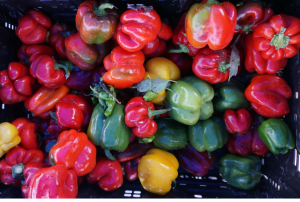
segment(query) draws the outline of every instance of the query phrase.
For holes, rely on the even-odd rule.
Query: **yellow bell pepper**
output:
[[[172,181],[176,179],[178,175],[178,171],[179,165],[178,161],[174,155],[166,151],[156,148],[150,150],[142,157],[138,166],[138,176],[141,183],[144,189],[150,192],[155,194],[164,195],[171,190]]]
[[[156,57],[151,59],[145,64],[145,68],[146,70],[144,79],[151,78],[151,79],[160,78],[168,80],[172,80],[175,81],[180,80],[180,71],[176,64],[172,62],[172,61],[162,57]],[[166,96],[166,90],[161,91],[163,92],[158,93],[158,94],[151,102],[158,105],[163,105],[163,101],[165,100]]]
[[[19,144],[21,141],[21,139],[18,133],[18,132],[17,128],[13,125],[7,122],[5,122],[0,124],[0,158],[12,148]]]

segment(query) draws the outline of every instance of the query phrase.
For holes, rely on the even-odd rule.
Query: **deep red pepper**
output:
[[[136,138],[136,136],[135,135],[131,133],[130,138],[129,145],[130,143],[131,145],[132,141],[133,143]]]
[[[142,51],[145,55],[153,53],[159,46],[159,39],[157,36],[155,39],[147,44],[143,47]]]
[[[38,133],[44,134],[48,128],[49,122],[49,120],[48,119],[44,119],[37,116],[34,116],[29,119],[36,124],[37,128],[37,132],[40,132]]]
[[[167,24],[163,22],[161,22],[161,28],[157,36],[161,39],[165,40],[166,41],[172,38],[173,34],[173,31],[171,27]]]
[[[124,168],[125,174],[126,179],[129,181],[135,181],[138,177],[138,165],[140,161],[141,158],[139,157],[134,159],[133,159],[125,162]]]
[[[104,58],[110,53],[111,53],[110,48],[109,42],[104,42],[106,43],[98,44],[97,47],[99,54],[98,60],[96,61],[96,65],[102,65],[103,63]]]
[[[74,90],[90,90],[90,87],[93,81],[92,80],[93,74],[93,70],[85,71],[77,67],[75,67],[66,81],[65,85]]]
[[[97,83],[97,85],[100,81],[100,78],[104,76],[104,74],[108,71],[103,67],[105,66],[97,66],[99,67],[95,67],[93,70],[92,77],[92,81],[93,83]]]
[[[160,39],[159,40],[159,44],[157,49],[153,52],[149,54],[145,54],[145,57],[148,58],[152,58],[161,56],[165,53],[166,49],[166,42],[164,40]]]
[[[67,129],[69,128],[58,125],[55,119],[51,118],[49,121],[49,125],[47,129],[48,129],[49,134],[55,137],[56,138],[58,138],[61,133],[66,130],[69,130]]]
[[[226,128],[229,133],[234,134],[244,135],[249,131],[252,124],[252,118],[250,114],[246,109],[242,108],[243,109],[240,109],[235,112],[235,111],[231,109],[227,109],[225,112],[223,117],[225,125]]]
[[[135,142],[134,143],[130,144],[124,152],[121,152],[117,154],[117,161],[122,162],[128,161],[134,159],[143,155],[149,150],[155,147],[154,146],[153,144],[147,144]]]

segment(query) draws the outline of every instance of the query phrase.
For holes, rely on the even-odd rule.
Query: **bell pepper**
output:
[[[105,191],[112,191],[117,189],[122,186],[123,182],[123,173],[122,168],[119,162],[117,161],[113,161],[107,158],[103,157],[99,157],[97,160],[97,163],[94,169],[89,173],[87,177],[87,181],[91,184],[98,182],[98,186]]]
[[[107,55],[104,59],[103,63],[105,68],[108,72],[104,74],[103,79],[104,82],[116,88],[120,89],[124,89],[129,87],[136,83],[140,82],[144,78],[145,72],[143,64],[145,60],[145,56],[141,51],[135,52],[129,52],[119,46],[118,46],[112,50],[111,54]]]
[[[45,55],[54,56],[54,51],[50,46],[46,45],[30,45],[22,44],[22,45],[19,49],[17,55],[19,59],[19,62],[24,65],[30,65],[36,58],[37,57],[41,55]]]
[[[103,75],[107,72],[104,66],[97,66],[99,67],[95,67],[93,70],[92,77],[92,82],[94,83],[98,83],[100,82],[100,78],[104,76]]]
[[[122,13],[120,17],[120,28],[117,32],[117,40],[119,45],[124,49],[129,52],[135,52],[139,51],[147,44],[155,40],[157,36],[161,29],[161,21],[160,17],[156,11],[151,6],[147,7],[143,5],[138,5],[135,7],[128,6],[128,10]]]
[[[261,116],[260,118],[259,116],[261,124],[258,128],[257,131],[260,138],[265,144],[272,153],[276,155],[282,154],[286,154],[289,150],[294,148],[295,146],[295,141],[294,136],[291,131],[287,125],[283,120],[279,119],[270,118],[270,119],[264,121]]]
[[[219,169],[220,176],[226,180],[228,184],[232,186],[240,189],[249,190],[253,188],[258,184],[259,184],[261,176],[262,176],[261,169],[261,165],[262,167],[261,160],[257,157],[259,156],[252,155],[242,156],[235,154],[225,154],[220,160],[221,167]]]
[[[22,17],[18,18],[18,26],[16,30],[16,34],[19,38],[24,44],[41,44],[45,42],[48,31],[48,30],[52,25],[52,23],[49,17],[44,14],[40,11],[36,10],[28,10]]]
[[[188,133],[186,126],[172,119],[159,119],[157,122],[157,132],[155,133],[155,137],[153,141],[153,143],[157,148],[165,150],[176,150],[185,148],[188,142]]]
[[[232,3],[228,2],[219,3],[217,0],[205,0],[200,3],[195,3],[188,11],[185,22],[186,35],[188,40],[190,44],[196,48],[202,48],[208,45],[210,49],[214,50],[218,50],[223,49],[230,43],[233,37],[235,31],[237,20],[237,12],[235,7]]]
[[[58,138],[57,143],[51,149],[49,153],[49,157],[51,164],[64,165],[67,169],[71,169],[75,172],[77,176],[82,176],[87,174],[93,170],[96,164],[96,148],[94,144],[89,140],[86,134],[82,132],[78,132],[72,128],[71,130],[62,132]]]
[[[163,22],[161,22],[161,28],[157,35],[158,37],[159,38],[164,40],[167,41],[172,38],[173,34],[173,31],[171,27],[167,24]]]
[[[269,60],[277,61],[286,58],[290,58],[296,55],[300,47],[300,36],[299,38],[300,30],[298,24],[300,23],[300,19],[295,17],[283,14],[278,15],[274,15],[268,23],[263,23],[256,27],[253,33],[253,45],[256,50],[260,52],[262,57]]]
[[[12,185],[17,187],[21,186],[21,181],[24,177],[23,174],[24,166],[31,162],[35,162],[42,163],[44,160],[44,155],[42,151],[34,149],[32,150],[26,150],[20,147],[16,148],[14,148],[7,153],[5,157],[0,162],[0,174],[1,182],[6,185]]]
[[[77,67],[75,67],[73,71],[69,74],[71,75],[67,78],[65,85],[71,89],[76,90],[89,90],[92,83],[93,70],[87,71],[82,70]]]
[[[65,38],[65,45],[66,49],[65,51],[68,59],[74,64],[78,67],[83,70],[91,70],[95,67],[100,54],[96,44],[88,44],[81,39],[79,32],[72,34]]]
[[[184,81],[176,81],[178,82],[172,84],[169,91],[167,93],[166,108],[172,108],[170,109],[172,110],[168,111],[168,115],[173,119],[177,121],[186,125],[193,125],[199,120],[200,116],[200,109],[202,105],[202,101],[201,96],[195,88],[190,84]]]
[[[21,139],[21,141],[20,146],[25,149],[27,150],[32,149],[39,149],[40,147],[39,138],[37,134],[36,135],[37,128],[36,124],[28,119],[26,118],[19,118],[10,123],[12,124],[17,128],[19,133],[18,133]]]
[[[229,133],[234,134],[244,135],[250,130],[252,123],[252,118],[250,114],[246,109],[243,108],[236,111],[229,109],[226,110],[223,117],[226,128]]]
[[[125,162],[124,170],[125,172],[125,176],[128,181],[135,181],[138,177],[138,165],[140,161],[141,158],[139,157],[134,159],[133,159]]]
[[[66,130],[68,130],[68,128],[63,127],[57,124],[57,121],[55,119],[51,118],[49,121],[49,124],[47,129],[49,134],[53,136],[57,139],[62,132]]]
[[[37,171],[42,168],[48,167],[45,163],[35,162],[29,162],[25,167],[23,172],[24,178],[24,183],[21,188],[22,190],[22,194],[23,198],[28,198],[28,193],[31,180],[33,176],[36,172]]]
[[[103,61],[106,56],[111,53],[109,42],[106,42],[102,44],[98,44],[97,47],[98,51],[100,55],[98,58],[97,63],[96,61],[96,66],[104,64],[103,63]]]
[[[34,116],[29,119],[36,124],[37,128],[37,132],[43,134],[45,133],[48,128],[49,124],[49,120],[48,119],[44,119],[37,116]]]
[[[211,151],[212,152],[219,148],[221,148],[227,143],[229,136],[228,132],[226,131],[224,123],[222,119],[218,117],[210,117],[212,118],[202,121],[200,120],[195,124],[191,126],[188,126],[188,136],[190,144],[198,151],[201,152],[208,151],[209,156]]]
[[[214,111],[212,100],[214,96],[214,90],[212,86],[208,83],[205,81],[198,78],[194,76],[187,76],[189,77],[185,77],[181,80],[192,85],[197,90],[201,97],[202,101],[202,105],[200,109],[200,120],[205,120],[211,117]]]
[[[15,104],[21,102],[22,102],[27,99],[26,98],[32,94],[32,87],[36,81],[30,76],[28,68],[21,64],[16,62],[11,62],[13,63],[10,63],[7,70],[4,70],[0,71],[0,97],[1,101],[5,104]]]
[[[116,160],[120,162],[122,162],[129,161],[144,155],[147,151],[155,147],[154,146],[153,144],[147,144],[135,142],[136,143],[129,144],[129,145],[126,149],[126,150],[122,152],[119,152],[118,151]]]
[[[51,89],[43,86],[39,88],[39,89],[35,94],[28,98],[27,99],[24,104],[26,109],[30,110],[35,116],[40,115],[54,108],[61,98],[62,98],[69,92],[69,88],[64,85],[62,85],[62,86],[56,89]]]
[[[291,98],[292,94],[292,90],[286,82],[286,81],[279,77],[274,75],[269,75],[265,74],[263,75],[258,75],[252,78],[250,84],[245,91],[245,96],[251,103],[252,108],[259,114],[265,117],[272,118],[282,117],[290,112],[290,108],[287,100]]]
[[[77,176],[73,170],[67,170],[66,166],[60,165],[56,165],[51,167],[42,168],[36,171],[32,177],[29,187],[28,194],[28,198],[32,199],[41,198],[76,198],[78,193],[78,189]]]
[[[159,39],[158,37],[156,38],[152,41],[145,45],[141,51],[146,55],[153,53],[159,46]]]
[[[21,142],[21,138],[19,135],[18,129],[14,126],[14,125],[7,122],[4,122],[0,124],[0,158],[11,149],[17,145]]]
[[[238,6],[237,9],[237,24],[235,29],[235,33],[247,33],[247,34],[251,31],[252,31],[259,25],[263,23],[267,23],[273,17],[274,13],[272,9],[268,7],[264,6],[261,5],[261,3],[253,1],[248,1],[250,2],[243,2],[242,5]]]
[[[145,57],[148,58],[152,58],[161,56],[165,53],[167,46],[165,41],[161,39],[159,39],[159,44],[157,48],[151,53],[149,54],[145,54]]]
[[[96,145],[104,149],[106,156],[112,160],[115,160],[115,157],[111,155],[110,150],[115,150],[119,152],[125,151],[129,144],[130,134],[130,130],[125,123],[125,115],[124,111],[125,107],[123,105],[117,104],[115,105],[111,114],[108,118],[104,115],[105,109],[99,104],[97,104],[93,111],[92,115],[91,120],[88,127],[87,134],[88,138]]]
[[[194,148],[190,145],[188,145],[183,149],[178,150],[174,153],[181,166],[188,172],[196,176],[200,176],[201,177],[207,174],[210,169],[212,168],[212,164],[215,160],[215,156],[212,152],[209,157],[207,152],[199,152]]]
[[[178,173],[179,163],[174,155],[166,151],[155,148],[153,148],[146,153],[141,159],[138,165],[138,176],[140,181],[142,185],[145,190],[155,194],[164,195],[168,193],[171,189],[171,185],[173,180],[177,179]]]

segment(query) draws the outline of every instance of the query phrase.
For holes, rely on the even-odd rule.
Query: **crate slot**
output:
[[[185,186],[186,184],[181,183],[178,185],[182,185]]]
[[[226,183],[228,182],[224,179],[221,180]]]
[[[267,176],[263,174],[262,176],[266,179],[264,180],[268,180],[268,177]]]
[[[133,197],[140,197],[140,195],[136,194],[134,194]]]
[[[187,175],[185,175],[185,178],[189,178],[189,176]]]
[[[124,194],[125,197],[131,197],[131,194]]]
[[[207,187],[207,185],[198,185],[202,187]]]
[[[294,116],[294,120],[296,123],[297,119],[297,114],[295,114]]]
[[[132,190],[125,190],[125,193],[132,193]]]
[[[213,180],[217,180],[217,177],[211,176],[209,176],[208,179]]]
[[[298,99],[298,92],[295,92],[295,98]]]
[[[264,158],[261,159],[262,165],[264,165]]]
[[[195,179],[202,179],[202,177],[195,176]]]
[[[3,103],[2,105],[2,109],[5,109],[5,104]]]
[[[134,191],[134,194],[141,194],[141,191]]]
[[[274,187],[277,188],[277,183],[276,184],[275,182]]]
[[[297,149],[294,149],[294,166],[297,166]]]
[[[277,189],[278,189],[279,192],[280,190],[280,186],[279,184]]]
[[[184,175],[180,175],[180,178],[184,178]]]
[[[197,198],[202,198],[202,195],[199,195],[195,194],[194,197]]]
[[[227,188],[227,186],[220,186],[220,188]]]
[[[298,167],[297,168],[299,173],[300,171],[300,155],[298,153]]]

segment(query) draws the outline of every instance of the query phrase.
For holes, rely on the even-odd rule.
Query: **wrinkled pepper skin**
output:
[[[212,86],[208,83],[205,81],[198,78],[194,76],[183,77],[182,81],[184,81],[192,85],[197,90],[201,97],[202,101],[202,105],[200,109],[200,116],[199,120],[205,120],[211,117],[214,111],[212,100],[214,97],[214,90]]]
[[[221,4],[216,1],[205,0],[200,3],[194,4],[189,10],[186,16],[185,26],[187,38],[191,45],[197,48],[202,48],[207,45],[213,50],[217,50],[224,49],[231,41],[233,37],[235,30],[237,17],[237,13],[236,9],[234,5],[228,2],[224,2]]]
[[[146,45],[150,42],[154,41],[161,29],[161,21],[160,17],[156,11],[151,7],[146,7],[143,5],[136,8],[131,8],[130,6],[128,11],[123,12],[120,18],[120,24],[121,26],[117,33],[117,39],[118,43],[121,47],[127,51],[132,52],[140,51]]]
[[[234,134],[244,135],[250,130],[252,123],[252,118],[250,114],[246,109],[242,108],[243,109],[240,109],[235,112],[235,111],[231,109],[227,109],[225,112],[223,117],[226,128],[229,133]]]
[[[4,122],[0,124],[0,158],[11,149],[17,145],[21,142],[21,138],[19,135],[18,129],[12,124],[7,122]]]
[[[198,92],[192,85],[187,83],[188,82],[180,81],[176,81],[178,82],[172,84],[169,91],[168,90],[167,95],[166,108],[171,108],[171,111],[168,111],[168,115],[173,119],[177,121],[186,125],[193,125],[199,120],[200,114],[200,109],[202,105],[202,101],[201,96]]]
[[[261,165],[261,160],[256,156],[251,154],[246,156],[242,156],[235,154],[225,154],[220,160],[221,167],[219,169],[220,176],[224,178],[227,182],[229,184],[232,186],[240,189],[249,190],[253,188],[258,184],[259,184],[261,176],[262,176],[261,169],[262,163]]]
[[[28,10],[22,17],[18,18],[18,26],[16,30],[16,34],[23,43],[26,44],[30,45],[35,44],[40,44],[45,43],[48,30],[52,25],[50,18],[41,12],[37,10]]]
[[[138,177],[138,165],[140,161],[141,158],[139,157],[134,159],[133,159],[125,162],[124,168],[125,174],[126,179],[129,181],[135,181]]]
[[[41,115],[42,114],[47,111],[52,110],[59,101],[61,99],[69,92],[69,88],[64,85],[62,85],[62,86],[56,89],[51,89],[43,86],[39,88],[39,89],[35,94],[28,98],[27,99],[24,104],[26,109],[30,110],[35,116]]]
[[[27,150],[34,149],[38,149],[40,148],[39,139],[36,133],[37,129],[37,127],[35,123],[26,118],[19,118],[10,123],[12,124],[17,128],[19,133],[18,133],[21,139],[21,142],[19,146]]]
[[[284,116],[290,112],[290,108],[287,100],[291,98],[292,94],[292,91],[287,82],[278,76],[272,75],[263,74],[265,75],[258,75],[253,77],[250,84],[245,91],[245,96],[250,102],[253,109],[259,114],[265,117],[272,118],[276,118]]]
[[[144,77],[145,73],[145,69],[143,65],[145,58],[144,54],[140,51],[136,52],[129,52],[119,46],[118,46],[112,50],[111,54],[107,55],[104,59],[103,63],[105,68],[108,72],[104,74],[103,79],[106,84],[111,85],[118,89],[124,89],[129,87],[136,83],[140,82]]]
[[[267,120],[262,122],[257,131],[260,138],[265,144],[272,153],[276,155],[288,153],[288,150],[295,148],[295,141],[294,136],[291,131],[287,125],[283,120],[271,118]]]
[[[178,171],[179,165],[178,161],[174,155],[166,151],[155,148],[150,150],[142,157],[138,166],[138,176],[141,183],[144,189],[152,193],[160,195],[164,195],[168,193],[171,189],[172,181],[176,179],[178,175]]]
[[[106,191],[112,191],[117,189],[122,186],[123,182],[123,173],[122,168],[119,162],[117,161],[113,161],[105,157],[100,157],[97,159],[97,163],[94,169],[89,173],[87,177],[87,181],[91,184],[98,182],[98,186],[102,189]]]
[[[42,151],[34,149],[35,150],[26,150],[20,147],[16,148],[14,148],[7,153],[5,157],[5,158],[0,161],[0,174],[1,182],[6,185],[12,185],[18,187],[22,186],[21,185],[21,181],[23,178],[23,174],[24,166],[31,162],[35,162],[42,163],[44,160],[44,155]]]
[[[37,57],[41,55],[45,55],[54,56],[54,51],[50,46],[46,45],[30,45],[22,44],[22,45],[19,49],[17,55],[19,59],[19,62],[24,65],[30,65],[36,58]]]
[[[207,152],[199,152],[194,148],[190,145],[187,145],[184,149],[176,150],[175,155],[181,166],[188,172],[196,176],[200,176],[201,177],[207,174],[208,170],[212,169],[212,163],[215,161],[215,157],[213,153],[210,154],[210,158]]]
[[[154,146],[153,144],[147,144],[135,142],[131,144],[130,143],[126,150],[117,154],[117,161],[122,162],[129,161],[144,155],[147,151],[155,147]]]
[[[153,141],[153,143],[157,148],[165,150],[176,150],[185,148],[188,142],[188,133],[186,126],[171,119],[161,119],[157,121],[157,132],[155,133],[155,137]]]
[[[60,165],[56,165],[54,166],[40,169],[36,171],[32,177],[29,187],[28,198],[32,199],[41,198],[47,199],[52,198],[76,198],[78,193],[78,187],[77,176],[73,170],[67,170],[66,166]]]
[[[89,140],[86,134],[82,132],[78,132],[72,128],[71,130],[62,132],[58,138],[57,142],[51,149],[49,153],[49,158],[51,162],[57,165],[64,165],[67,169],[71,169],[75,172],[77,176],[82,176],[87,174],[93,170],[96,164],[96,148],[94,144]]]

